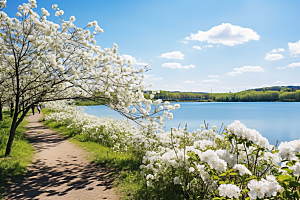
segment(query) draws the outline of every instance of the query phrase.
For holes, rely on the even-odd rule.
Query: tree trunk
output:
[[[9,156],[11,152],[11,149],[15,135],[16,127],[17,129],[16,125],[16,123],[17,125],[16,120],[13,120],[11,127],[10,132],[9,140],[8,141],[6,150],[5,155],[5,157]]]
[[[14,105],[12,101],[11,100],[10,109],[10,117],[13,117],[13,109],[14,111],[13,107]]]
[[[21,115],[19,119],[18,118],[18,111],[16,107],[16,113],[15,111],[11,127],[10,132],[9,140],[8,141],[6,150],[5,157],[10,155],[13,142],[15,136],[15,132],[20,123],[22,122],[25,117],[27,113],[30,109],[30,107],[28,107],[24,110],[26,111]],[[16,104],[16,106],[18,102],[17,100]]]
[[[0,121],[3,121],[2,106],[1,97],[0,99]]]

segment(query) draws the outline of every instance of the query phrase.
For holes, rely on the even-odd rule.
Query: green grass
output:
[[[149,199],[146,189],[146,183],[145,178],[141,176],[139,171],[139,167],[141,163],[141,156],[133,156],[136,154],[129,153],[125,153],[115,152],[111,149],[98,143],[91,141],[84,135],[80,135],[79,131],[70,128],[66,128],[66,125],[62,125],[53,121],[44,121],[43,124],[48,128],[58,132],[69,139],[72,142],[89,152],[90,152],[90,156],[89,160],[94,163],[102,165],[106,165],[111,171],[110,178],[114,180],[113,184],[118,188],[118,192],[122,199]],[[48,114],[52,112],[48,110],[43,108],[43,115]]]
[[[12,147],[11,153],[9,157],[4,157],[10,129],[11,122],[11,118],[9,116],[9,112],[5,111],[3,114],[4,121],[0,121],[0,199],[2,199],[5,192],[5,187],[8,183],[17,181],[21,179],[21,178],[26,172],[28,164],[31,163],[33,154],[34,151],[24,133],[26,130],[26,124],[29,122],[24,121],[20,124],[16,131],[16,133]]]
[[[75,105],[78,106],[87,106],[100,105],[104,105],[103,102],[98,102],[90,100],[82,100],[78,99],[76,100],[75,101]]]

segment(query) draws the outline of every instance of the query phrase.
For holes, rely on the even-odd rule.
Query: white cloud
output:
[[[179,51],[172,51],[174,52],[166,53],[165,53],[158,57],[160,57],[170,59],[184,59],[184,56],[186,56]]]
[[[256,32],[249,28],[245,28],[227,23],[222,23],[222,24],[211,28],[210,30],[206,31],[200,31],[200,30],[195,34],[191,34],[191,36],[190,37],[186,37],[186,40],[195,40],[203,42],[203,41],[207,41],[208,43],[228,45],[229,46],[233,46],[238,44],[242,44],[249,41],[250,40],[259,40],[259,36]]]
[[[234,68],[232,72],[226,73],[231,76],[235,76],[236,74],[240,74],[246,72],[261,72],[265,71],[263,67],[262,69],[260,66],[243,66],[245,67],[238,68]]]
[[[147,79],[152,80],[163,80],[163,78],[161,77],[154,77],[154,75],[152,74],[149,75],[149,74],[145,75],[144,74],[144,79],[147,80]]]
[[[210,48],[214,46],[210,44],[209,44],[208,45],[204,45],[203,48]]]
[[[195,66],[191,64],[192,65],[187,65],[183,66],[179,63],[174,62],[172,63],[166,63],[162,64],[162,67],[167,67],[173,69],[178,69],[176,68],[181,69],[186,69],[195,68]]]
[[[284,52],[285,51],[284,48],[278,48],[274,49],[268,53],[273,53]]]
[[[121,56],[121,58],[126,60],[130,60],[132,64],[133,63],[135,65],[140,65],[145,66],[149,64],[149,63],[144,62],[140,59],[138,60],[134,57],[133,56],[124,54],[124,55]]]
[[[283,84],[285,82],[281,81],[275,81],[274,84]]]
[[[186,80],[186,81],[183,82],[185,83],[189,83],[187,84],[194,83],[195,83],[195,81]]]
[[[189,42],[187,41],[181,41],[182,43],[187,44]]]
[[[210,75],[207,77],[212,78],[219,78],[219,76],[217,75]]]
[[[288,43],[289,50],[291,53],[292,54],[300,54],[300,39],[298,42],[294,43]]]
[[[285,67],[278,67],[275,69],[280,69],[291,68],[300,67],[300,62],[298,63],[292,63],[288,65]]]
[[[269,61],[279,60],[285,57],[281,54],[272,54],[268,53],[266,57],[264,58]]]
[[[219,82],[219,80],[215,79],[210,79],[206,80],[202,80],[202,82]]]
[[[191,48],[200,50],[203,49],[199,46],[194,46]]]

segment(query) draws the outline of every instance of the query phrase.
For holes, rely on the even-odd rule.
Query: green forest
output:
[[[180,92],[160,91],[160,93],[155,95],[154,99],[161,99],[171,101],[195,101],[218,102],[248,102],[267,101],[271,101],[294,102],[300,102],[300,88],[293,86],[288,86],[286,87],[269,87],[243,91],[235,93],[204,93],[184,92]],[[147,98],[150,94],[146,94]]]

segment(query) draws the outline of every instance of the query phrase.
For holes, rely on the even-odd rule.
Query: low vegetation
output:
[[[248,128],[237,120],[218,132],[215,125],[210,129],[204,125],[192,132],[187,132],[186,128],[174,128],[166,132],[161,129],[159,133],[150,129],[145,129],[131,125],[128,121],[116,120],[110,118],[98,117],[84,113],[82,109],[59,102],[52,102],[45,106],[56,112],[49,112],[45,117],[45,123],[48,127],[59,131],[76,143],[89,151],[93,152],[92,162],[109,166],[112,170],[111,174],[124,199],[201,199],[212,200],[233,198],[242,200],[249,199],[299,199],[300,193],[300,140],[295,140],[274,145],[270,145],[268,140],[255,130]],[[180,106],[176,103],[173,108],[167,101],[166,104],[170,110]],[[171,112],[162,116],[172,118]],[[157,127],[154,121],[151,126]]]
[[[67,128],[67,125],[71,125],[71,122],[67,124],[65,123],[59,123],[53,120],[47,120],[43,122],[46,127],[59,132],[64,136],[70,139],[70,141],[76,144],[91,153],[90,161],[97,164],[103,165],[103,164],[111,168],[111,172],[110,176],[114,181],[114,185],[119,188],[119,195],[124,199],[136,199],[133,197],[138,197],[138,199],[145,199],[146,197],[144,192],[141,192],[141,190],[146,189],[146,182],[139,172],[139,168],[141,161],[141,157],[137,157],[131,152],[117,152],[110,148],[106,145],[100,144],[86,134],[80,134],[82,130],[78,128]],[[44,116],[54,112],[47,109],[42,110]]]
[[[4,110],[3,115],[3,121],[0,121],[0,200],[5,193],[5,187],[8,183],[17,181],[21,179],[26,172],[27,167],[31,162],[33,154],[33,149],[30,144],[28,140],[25,136],[24,131],[26,131],[26,121],[23,121],[19,127],[17,128],[14,142],[12,151],[9,157],[5,157],[5,151],[9,135],[10,127],[12,119],[9,117],[10,113]]]

